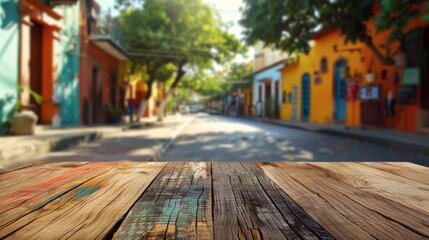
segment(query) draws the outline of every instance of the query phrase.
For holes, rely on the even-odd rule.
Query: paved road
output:
[[[162,157],[164,161],[260,161],[268,162],[285,161],[314,161],[318,162],[331,161],[337,162],[344,161],[361,161],[365,162],[378,161],[389,161],[412,162],[422,165],[429,166],[429,156],[400,150],[370,143],[299,130],[269,125],[251,120],[216,116],[198,115],[193,122],[186,127],[166,154]]]

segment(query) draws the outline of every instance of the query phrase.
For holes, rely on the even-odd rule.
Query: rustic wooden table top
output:
[[[429,239],[429,168],[407,163],[169,163],[149,162],[145,163],[115,162],[95,163],[39,163],[0,174],[0,239],[157,239],[161,238],[176,239],[350,239]]]

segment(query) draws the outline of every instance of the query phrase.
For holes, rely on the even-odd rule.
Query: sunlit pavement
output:
[[[343,161],[364,162],[382,161],[409,162],[429,166],[429,156],[356,140],[330,136],[326,135],[270,125],[251,120],[220,116],[196,115],[194,121],[184,129],[171,147],[162,158],[165,161],[248,161],[267,162],[286,161],[290,162],[299,161],[312,161],[323,162],[330,161],[339,162]]]

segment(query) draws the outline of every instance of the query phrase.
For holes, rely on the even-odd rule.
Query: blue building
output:
[[[20,18],[20,14],[18,6],[18,0],[0,1],[0,78],[0,134],[3,134],[7,129],[7,121],[14,112],[18,98],[17,86],[19,77],[19,60]]]
[[[285,60],[281,60],[274,63],[255,72],[254,71],[253,90],[253,105],[256,107],[257,115],[262,117],[266,117],[279,118],[281,109],[282,99],[282,79],[280,70],[285,66]]]

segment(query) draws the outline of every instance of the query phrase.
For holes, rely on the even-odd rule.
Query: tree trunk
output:
[[[183,68],[186,63],[186,60],[182,60],[179,64],[175,78],[175,79],[169,89],[165,95],[163,100],[161,102],[159,108],[157,121],[159,122],[163,122],[165,108],[169,99],[173,93],[178,84],[183,77],[186,73]]]
[[[148,103],[148,102],[152,95],[152,88],[154,81],[155,83],[156,74],[157,70],[163,65],[161,64],[156,64],[152,69],[148,69],[147,72],[149,76],[149,81],[148,79],[147,84],[148,90],[140,105],[137,117],[137,122],[140,122],[142,117],[143,117],[144,113],[146,110]]]

